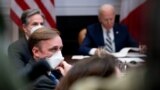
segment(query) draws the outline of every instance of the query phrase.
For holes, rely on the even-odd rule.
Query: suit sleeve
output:
[[[32,63],[29,63],[24,67],[20,70],[18,71],[18,75],[23,78],[25,78],[30,81],[33,81],[42,75],[46,74],[47,72],[51,70],[51,68],[46,60],[40,60],[40,61]]]
[[[127,40],[128,44],[128,47],[138,47],[138,43],[137,42],[131,35],[128,31],[127,27],[126,26],[126,31],[128,36]]]
[[[129,35],[128,42],[129,46],[132,47],[138,47],[138,43],[130,36],[132,35]]]
[[[13,45],[12,43],[8,48],[8,56],[10,61],[14,64],[15,64],[15,68],[18,69],[23,68],[25,65],[23,61],[24,60],[20,60],[22,59],[22,55],[20,53],[19,48],[15,47],[14,43]]]

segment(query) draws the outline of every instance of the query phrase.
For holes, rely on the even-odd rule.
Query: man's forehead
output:
[[[36,20],[37,22],[37,20],[42,21],[44,21],[44,19],[40,14],[36,14],[34,15],[29,17],[28,20],[32,20],[32,21]]]
[[[63,46],[61,38],[58,38],[58,36],[54,36],[56,37],[46,40],[39,41],[45,45],[49,45],[48,46],[50,45],[55,46]]]

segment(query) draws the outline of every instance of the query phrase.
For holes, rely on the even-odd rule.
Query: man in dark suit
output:
[[[30,90],[52,90],[54,89],[58,82],[58,80],[52,72],[52,70],[54,70],[57,68],[59,68],[60,72],[62,75],[66,73],[71,67],[72,66],[62,60],[64,59],[61,53],[61,50],[63,46],[61,38],[59,35],[59,33],[56,29],[52,29],[44,27],[42,27],[35,30],[28,40],[29,48],[30,53],[31,51],[32,57],[27,65],[21,70],[20,71],[20,75],[24,77],[27,77],[28,80],[32,82],[30,86]],[[59,63],[54,63],[57,62]]]
[[[8,50],[8,55],[10,60],[14,63],[15,63],[16,68],[18,69],[22,68],[27,64],[29,60],[32,56],[29,51],[28,48],[28,41],[27,41],[31,33],[31,29],[36,26],[42,26],[44,23],[44,18],[42,14],[41,14],[39,10],[35,9],[29,9],[25,11],[24,11],[21,17],[22,27],[22,29],[25,35],[26,36],[22,37],[18,40],[9,45]]]
[[[57,74],[57,70],[52,71],[53,73],[52,77],[53,81],[52,82],[48,74],[46,74],[50,69],[48,66],[48,62],[45,61],[43,55],[46,55],[47,58],[48,53],[44,53],[37,57],[35,54],[33,54],[32,50],[29,50],[29,47],[28,42],[38,42],[33,40],[29,41],[27,40],[30,38],[31,34],[35,32],[35,30],[38,30],[38,28],[42,27],[44,23],[44,19],[40,12],[36,9],[29,9],[24,12],[21,17],[22,23],[22,27],[25,34],[25,37],[21,38],[15,42],[10,45],[8,49],[9,59],[14,63],[12,64],[16,66],[16,68],[18,75],[22,76],[22,78],[25,77],[23,78],[27,77],[30,82],[34,81],[34,87],[37,88],[47,88],[46,90],[50,88],[51,89],[53,89],[56,84],[57,84],[56,79],[60,77],[60,73],[58,72]],[[54,51],[50,54],[57,51],[55,50],[60,48],[59,47],[55,47],[50,50],[50,51]],[[42,79],[42,80],[39,78],[43,77],[43,76],[48,79]],[[65,73],[61,67],[60,71],[63,71],[62,73]],[[63,42],[61,40],[61,38],[59,42]],[[40,62],[37,62],[37,60],[40,60]],[[45,46],[48,47],[49,47],[49,45]],[[44,83],[39,83],[39,82],[43,82]],[[49,82],[49,86],[47,86],[48,84]],[[45,34],[43,36],[41,35],[42,38]],[[57,43],[55,42],[54,42],[55,44]],[[35,81],[33,80],[37,80]],[[35,63],[36,62],[38,63]],[[44,75],[45,74],[47,75]],[[48,77],[45,77],[46,76]],[[56,76],[58,77],[55,77]]]
[[[84,40],[83,41],[81,45],[79,50],[80,52],[80,54],[89,55],[94,55],[98,53],[99,49],[99,47],[104,47],[107,52],[111,53],[120,51],[122,48],[127,47],[138,47],[138,44],[134,41],[130,35],[127,30],[127,27],[124,26],[119,24],[115,24],[115,17],[116,13],[114,7],[112,5],[108,4],[103,4],[99,9],[99,16],[98,14],[99,21],[100,23],[93,24],[88,26],[87,29],[87,33]]]

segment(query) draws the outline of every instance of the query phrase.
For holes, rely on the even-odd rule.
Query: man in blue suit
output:
[[[115,10],[113,6],[109,4],[103,4],[99,9],[99,13],[98,17],[99,19],[99,23],[93,24],[88,26],[87,29],[87,33],[85,38],[81,45],[79,50],[80,52],[80,54],[87,55],[94,55],[98,53],[99,49],[97,48],[102,47],[106,48],[107,51],[111,53],[120,51],[122,48],[127,47],[138,47],[138,44],[132,38],[127,30],[127,27],[123,25],[117,24],[114,23],[116,14]],[[107,46],[107,45],[109,41],[110,45]],[[108,48],[109,46],[110,50]]]

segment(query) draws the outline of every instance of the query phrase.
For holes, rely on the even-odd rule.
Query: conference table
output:
[[[134,68],[140,67],[145,65],[145,60],[143,59],[145,59],[143,56],[142,58],[138,58],[141,60],[137,60],[137,58],[132,58],[134,59],[129,61],[119,60],[122,62],[123,66],[123,70],[128,70]],[[89,58],[90,56],[77,55],[65,55],[64,57],[66,62],[70,63],[69,64],[73,65],[77,62],[83,60],[84,57],[85,58]],[[122,58],[126,60],[126,59],[130,60],[127,58]],[[81,57],[82,59],[79,58]],[[120,59],[122,59],[121,57]],[[75,57],[77,58],[74,58]],[[83,56],[83,58],[82,57]]]
[[[64,55],[64,57],[65,61],[69,63],[70,64],[74,64],[80,60],[76,59],[72,59],[72,56],[74,55]]]

